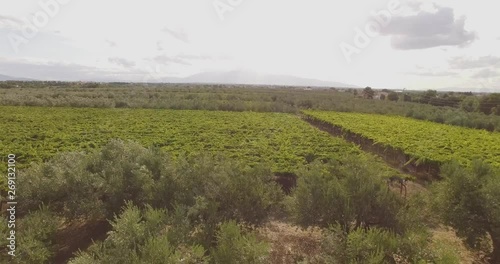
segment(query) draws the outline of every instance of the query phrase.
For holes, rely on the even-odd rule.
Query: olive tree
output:
[[[470,168],[464,168],[455,162],[443,165],[442,174],[445,179],[434,187],[436,206],[445,223],[456,229],[458,235],[464,239],[468,245],[474,248],[479,247],[481,241],[490,236],[494,248],[491,257],[491,263],[499,263],[500,259],[500,175],[499,171],[480,161],[474,161]]]

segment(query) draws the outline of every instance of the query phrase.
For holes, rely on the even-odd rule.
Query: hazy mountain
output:
[[[28,81],[32,80],[32,79],[16,77],[9,76],[0,74],[0,81]]]
[[[267,85],[276,85],[299,86],[331,87],[356,87],[358,86],[343,83],[319,80],[315,79],[304,78],[286,75],[282,75],[262,74],[254,72],[240,71],[230,71],[226,72],[207,72],[195,74],[185,78],[177,79],[175,81],[194,83],[210,83],[233,84]]]

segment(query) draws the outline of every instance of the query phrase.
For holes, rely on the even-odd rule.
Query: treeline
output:
[[[481,97],[465,95],[461,95],[458,108],[455,103],[433,103],[444,99],[437,97],[433,93],[395,94],[396,100],[387,100],[367,99],[371,96],[364,96],[363,90],[349,89],[321,89],[305,90],[301,88],[274,86],[214,85],[174,84],[123,84],[119,83],[103,84],[94,83],[20,82],[9,88],[0,89],[0,105],[27,106],[121,108],[191,109],[198,110],[277,112],[297,113],[302,109],[330,110],[345,112],[358,112],[397,115],[447,124],[492,131],[500,131],[500,116],[494,114],[498,112],[498,93]],[[376,96],[374,90],[371,98]]]
[[[483,113],[487,115],[500,115],[500,94],[494,93],[480,96],[476,96],[472,93],[454,92],[443,92],[439,93],[435,90],[430,90],[419,93],[414,92],[410,93],[403,93],[399,94],[392,91],[389,95],[393,94],[394,101],[401,99],[405,101],[431,105],[441,107],[451,107],[458,108],[466,112],[470,112]]]
[[[492,251],[482,247],[490,236],[493,242],[494,252],[498,258],[497,242],[500,235],[495,228],[500,222],[500,212],[495,203],[499,197],[499,174],[480,162],[470,171],[453,164],[443,168],[445,180],[430,191],[409,197],[406,201],[397,193],[388,190],[385,181],[369,160],[357,155],[348,155],[341,160],[325,163],[313,162],[297,171],[297,185],[288,196],[283,193],[267,165],[259,164],[252,166],[222,156],[202,155],[172,159],[167,153],[155,148],[146,149],[135,143],[112,141],[101,150],[93,153],[62,153],[47,163],[35,165],[19,174],[18,183],[24,194],[19,197],[20,209],[19,213],[17,255],[10,263],[52,263],[60,246],[56,238],[64,223],[74,221],[108,219],[111,229],[104,240],[97,241],[87,249],[76,253],[69,263],[188,263],[268,263],[271,244],[255,234],[255,228],[262,225],[272,217],[278,217],[304,228],[315,226],[323,229],[322,247],[320,253],[314,256],[302,256],[305,263],[459,263],[458,249],[452,243],[434,242],[431,229],[442,223],[451,225],[466,242],[479,250]],[[6,219],[1,217],[0,234],[7,238]],[[2,260],[11,260],[5,253],[6,240],[1,241]]]

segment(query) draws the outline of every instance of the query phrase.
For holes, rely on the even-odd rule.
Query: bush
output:
[[[307,168],[302,169],[299,174],[297,186],[292,193],[292,197],[289,202],[289,208],[296,222],[300,225],[306,227],[312,225],[327,227],[338,222],[347,233],[354,229],[376,225],[395,229],[397,222],[397,213],[402,204],[401,200],[394,192],[389,192],[381,176],[373,173],[373,164],[361,156],[351,156],[342,161],[342,166],[338,161],[327,164],[313,163]]]
[[[100,200],[104,203],[108,216],[118,212],[124,204],[124,201],[128,200],[140,205],[146,204],[152,200],[154,180],[152,171],[156,170],[156,165],[150,161],[152,154],[152,150],[147,149],[136,143],[117,140],[111,140],[102,150],[90,155],[86,168],[88,172],[98,178],[98,182],[104,183],[97,187],[97,192],[101,195]],[[154,167],[149,169],[147,164]]]
[[[20,174],[18,183],[24,192],[20,199],[23,204],[23,210],[32,210],[44,203],[49,204],[52,209],[62,215],[72,218],[81,216],[98,218],[109,217],[119,211],[125,200],[130,200],[137,204],[144,204],[152,199],[153,191],[153,175],[158,169],[157,159],[151,158],[154,154],[153,150],[146,149],[135,143],[113,140],[100,151],[87,155],[80,153],[66,153],[60,154],[45,164],[36,165]]]
[[[445,223],[456,229],[458,236],[463,238],[468,245],[474,248],[480,248],[481,241],[490,237],[492,241],[493,251],[491,255],[492,263],[498,263],[500,260],[500,228],[500,209],[497,202],[500,201],[500,172],[481,161],[474,161],[470,169],[461,167],[458,163],[454,162],[443,165],[441,170],[444,178],[442,182],[436,184],[434,188],[435,204],[437,213],[441,216]]]
[[[52,248],[55,241],[55,235],[58,225],[58,218],[52,213],[51,213],[47,207],[41,206],[39,210],[31,213],[19,221],[19,224],[16,229],[19,230],[16,235],[17,239],[16,252],[16,256],[11,260],[15,263],[20,263],[27,264],[31,263],[35,264],[44,263],[50,263],[53,257]]]
[[[111,224],[113,228],[104,241],[95,243],[84,252],[79,252],[76,258],[72,259],[69,263],[74,264],[109,263],[209,263],[212,257],[212,263],[265,263],[269,252],[268,244],[258,241],[255,235],[251,233],[243,234],[242,229],[235,221],[220,224],[216,238],[216,246],[210,250],[211,255],[206,255],[207,251],[203,247],[188,239],[195,233],[200,232],[197,227],[189,224],[187,213],[179,208],[175,214],[170,216],[165,210],[159,210],[148,207],[142,210],[135,206],[131,202],[127,202],[121,214],[115,217]],[[183,222],[188,224],[178,225]],[[178,235],[183,235],[181,240]]]
[[[212,215],[218,218],[217,222],[233,219],[253,224],[261,224],[271,212],[277,209],[283,197],[282,191],[273,180],[274,176],[269,167],[258,165],[253,168],[221,156],[197,155],[189,158],[181,158],[177,160],[175,171],[171,172],[172,179],[161,178],[157,188],[173,191],[175,203],[190,206],[196,206],[197,212],[193,211],[192,215],[196,214],[198,218],[207,220],[209,208],[215,210]],[[171,190],[174,185],[176,190]]]
[[[173,195],[177,210],[185,210],[191,225],[201,231],[195,235],[195,242],[206,247],[210,247],[216,234],[219,223],[231,220],[256,225],[260,224],[267,219],[272,212],[278,210],[284,195],[273,179],[273,176],[269,168],[261,166],[249,167],[221,156],[196,155],[189,158],[181,158],[177,160],[174,171],[169,174],[172,180],[163,179],[166,185],[159,185],[158,189],[171,189],[174,185]]]
[[[169,240],[166,228],[170,221],[168,214],[165,210],[159,210],[148,207],[142,211],[130,202],[127,202],[121,214],[117,216],[111,221],[112,229],[105,241],[94,243],[86,252],[79,252],[76,258],[72,259],[69,263],[75,264],[98,263],[179,263],[182,259],[186,263],[206,263],[205,250],[199,246],[194,246],[180,245],[177,247]]]
[[[397,237],[389,232],[376,228],[367,230],[359,229],[353,231],[348,234],[343,231],[341,225],[334,225],[325,231],[324,238],[322,244],[322,251],[321,255],[315,258],[313,263],[371,263],[375,264],[382,263],[390,263],[394,253],[396,253],[398,244]]]
[[[104,214],[102,203],[98,196],[98,187],[104,184],[101,179],[90,173],[85,169],[87,157],[83,154],[79,153],[66,153],[58,155],[48,162],[44,164],[37,164],[26,170],[19,173],[18,182],[19,188],[23,190],[23,195],[19,196],[19,200],[23,205],[21,213],[25,213],[29,210],[35,210],[43,203],[48,204],[53,211],[69,217],[85,216],[90,217],[94,216],[99,217]]]
[[[212,250],[211,255],[214,263],[222,264],[243,263],[268,263],[269,245],[263,242],[259,242],[254,234],[242,234],[240,227],[233,220],[225,223],[221,224],[219,232],[217,234],[217,247]]]
[[[399,95],[395,92],[390,92],[387,97],[388,100],[393,101],[398,101],[399,99]]]
[[[446,245],[435,245],[430,243],[430,234],[426,232],[410,232],[403,235],[399,235],[381,228],[357,229],[349,233],[343,232],[341,225],[333,225],[324,231],[321,247],[321,254],[310,259],[309,263],[374,263],[372,264],[385,263],[454,263],[459,264],[459,259],[457,253],[453,251],[453,248]]]

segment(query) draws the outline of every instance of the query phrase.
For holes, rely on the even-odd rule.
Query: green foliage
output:
[[[252,168],[247,167],[243,164],[223,158],[224,157],[196,156],[192,158],[178,160],[178,168],[175,175],[177,188],[184,191],[177,191],[175,202],[191,206],[197,205],[196,210],[192,209],[191,214],[205,219],[211,208],[215,208],[217,217],[224,220],[235,219],[253,224],[260,224],[276,207],[283,198],[282,190],[273,181],[274,177],[269,168],[259,165]]]
[[[55,234],[60,220],[44,206],[42,206],[36,211],[31,213],[19,221],[18,225],[16,225],[16,236],[17,240],[16,249],[16,256],[11,260],[15,263],[32,264],[50,263],[53,256],[52,247],[55,241]]]
[[[322,253],[311,262],[316,263],[343,263],[356,264],[360,263],[367,264],[390,263],[392,259],[393,255],[397,253],[398,243],[398,239],[396,235],[378,228],[369,229],[366,231],[362,229],[357,229],[349,233],[345,233],[339,225],[334,225],[325,231],[322,243]]]
[[[283,199],[283,193],[275,182],[271,169],[263,165],[250,166],[223,156],[214,156],[207,154],[184,156],[173,159],[157,148],[146,149],[135,143],[113,140],[100,151],[88,154],[74,153],[61,154],[46,164],[36,165],[21,174],[19,178],[19,185],[26,193],[18,200],[24,204],[23,209],[28,210],[46,202],[60,216],[72,218],[91,217],[100,219],[118,213],[122,207],[124,211],[111,222],[113,228],[104,242],[98,242],[77,258],[75,263],[88,263],[94,261],[101,263],[144,263],[145,259],[153,261],[168,254],[172,264],[182,259],[192,259],[194,263],[204,259],[203,248],[211,248],[216,240],[216,236],[220,223],[231,220],[257,225],[261,224],[273,211],[278,210]],[[29,253],[44,259],[50,257],[51,251],[42,246],[47,242],[37,236],[23,244],[34,253]],[[156,254],[155,252],[167,239],[166,252]],[[167,214],[167,210],[172,211],[171,215]]]
[[[348,234],[346,250],[347,259],[346,263],[373,263],[371,264],[381,263],[395,250],[397,243],[396,239],[388,232],[378,229],[370,229],[366,232],[361,229],[358,229]]]
[[[93,84],[69,83],[50,83],[46,82],[32,83],[9,83],[7,88],[3,88],[0,81],[0,105],[23,106],[41,106],[111,108],[117,107],[161,109],[180,109],[267,112],[282,112],[295,113],[302,109],[314,109],[355,112],[378,113],[405,116],[411,109],[419,119],[432,120],[435,115],[444,116],[446,112],[453,112],[444,123],[482,129],[500,130],[500,116],[488,116],[479,111],[475,112],[469,112],[460,107],[460,100],[465,100],[476,97],[481,100],[489,96],[478,96],[467,93],[459,93],[461,96],[437,93],[436,91],[424,92],[406,91],[403,102],[384,101],[365,99],[357,97],[358,91],[354,89],[315,89],[311,91],[305,91],[299,88],[259,86],[228,85],[148,84],[147,87],[136,84],[115,83],[99,84],[99,88],[92,88]],[[484,104],[486,111],[499,112],[493,101]],[[451,122],[454,116],[465,116],[467,121],[456,124]],[[412,101],[410,95],[414,97],[413,101],[422,103],[407,103]],[[437,106],[427,104],[431,102]]]
[[[445,179],[434,187],[436,208],[442,217],[445,223],[455,228],[459,236],[464,238],[466,243],[471,247],[478,248],[481,244],[481,240],[485,239],[489,234],[493,243],[493,252],[492,254],[493,262],[500,260],[500,214],[500,207],[497,205],[500,200],[500,174],[498,170],[491,167],[481,161],[474,161],[471,168],[464,168],[456,163],[445,164],[442,169],[442,173]]]
[[[403,235],[399,235],[381,228],[357,229],[347,233],[343,231],[341,225],[333,225],[324,231],[321,247],[322,249],[320,254],[310,259],[309,263],[328,263],[342,264],[347,263],[366,264],[371,263],[375,264],[384,263],[437,263],[456,264],[460,263],[456,249],[447,245],[436,245],[429,243],[430,239],[430,235],[425,232],[410,232]]]
[[[500,115],[500,94],[496,93],[495,94],[491,94],[482,98],[481,99],[479,105],[479,110],[484,113],[487,114],[491,114]]]
[[[254,234],[243,234],[240,227],[233,220],[225,223],[221,224],[220,229],[217,234],[217,246],[210,252],[214,263],[222,264],[243,263],[268,263],[267,258],[269,251],[269,245],[264,242],[259,242]]]
[[[371,87],[366,87],[363,91],[363,96],[368,99],[373,99],[375,93]]]
[[[252,164],[265,163],[271,164],[273,172],[291,173],[301,164],[307,163],[306,157],[313,152],[316,159],[335,159],[339,152],[360,152],[354,146],[315,129],[302,121],[296,116],[286,114],[245,112],[241,113],[209,111],[184,111],[141,109],[112,109],[66,108],[0,107],[1,110],[10,114],[0,116],[0,131],[17,131],[13,133],[3,133],[0,137],[0,148],[16,151],[19,170],[25,168],[32,162],[40,163],[48,160],[59,152],[78,151],[92,151],[100,148],[113,139],[132,140],[144,146],[155,146],[177,157],[184,153],[190,155],[203,152],[220,153],[232,158],[240,159]],[[106,164],[96,164],[96,169],[105,169]],[[132,168],[138,171],[133,174],[141,174],[140,168]],[[0,168],[6,164],[0,162]],[[136,175],[132,177],[146,177]],[[129,161],[134,161],[129,157]]]
[[[388,100],[393,101],[398,101],[399,99],[399,97],[397,93],[395,92],[390,92],[387,97]]]
[[[406,154],[418,160],[427,160],[439,163],[444,163],[454,159],[463,164],[469,164],[475,158],[480,158],[495,166],[500,166],[500,137],[497,133],[468,129],[422,121],[414,120],[402,117],[377,115],[354,113],[345,113],[310,111],[303,111],[307,115],[325,122],[341,127],[345,130],[362,136],[372,140],[378,144],[386,145],[401,150]]]
[[[148,207],[143,211],[129,201],[123,208],[122,213],[115,218],[111,223],[113,229],[109,233],[105,241],[94,243],[88,250],[79,253],[76,258],[72,259],[69,264],[106,263],[194,263],[266,263],[269,248],[268,244],[259,241],[253,233],[242,233],[242,228],[234,221],[220,224],[217,233],[213,238],[217,245],[210,249],[210,256],[204,248],[188,238],[194,233],[199,232],[198,226],[187,224],[184,229],[178,224],[189,220],[189,216],[186,211],[179,209],[172,216],[163,210],[159,210]],[[178,239],[175,233],[179,234],[179,230],[184,230],[183,239]],[[185,221],[179,221],[181,217]]]
[[[292,191],[292,198],[289,202],[290,209],[295,220],[300,225],[306,227],[312,225],[317,225],[325,227],[335,223],[340,224],[345,232],[362,227],[368,227],[372,225],[384,226],[390,228],[396,228],[397,212],[403,203],[396,194],[388,191],[382,179],[382,175],[375,174],[369,161],[360,156],[350,156],[339,163],[325,164],[315,163],[301,171],[298,177],[297,187]]]
[[[90,174],[95,176],[104,184],[98,191],[104,201],[108,212],[117,212],[126,200],[132,201],[136,204],[144,204],[152,200],[154,180],[152,173],[153,168],[148,168],[152,150],[146,149],[138,144],[130,142],[126,143],[118,140],[111,140],[102,150],[91,155],[90,160],[86,165],[86,169]]]
[[[415,232],[424,232],[430,228],[438,227],[440,223],[439,218],[435,213],[433,209],[433,204],[434,196],[429,192],[425,190],[415,194],[413,194],[405,199],[405,206],[400,209],[397,214],[397,225],[395,229],[398,233],[402,233],[407,232],[411,230]]]
[[[477,97],[473,96],[467,96],[460,104],[460,108],[465,111],[468,112],[477,112],[479,109],[479,100]]]
[[[19,198],[25,211],[33,209],[46,202],[55,211],[70,218],[83,216],[99,218],[111,216],[119,211],[127,200],[141,206],[151,203],[154,207],[172,209],[176,204],[190,207],[192,217],[204,221],[210,218],[217,223],[226,219],[235,219],[259,225],[271,211],[275,210],[284,196],[275,181],[271,168],[261,165],[250,166],[223,156],[213,156],[209,154],[201,154],[188,157],[182,156],[175,159],[169,158],[166,153],[156,148],[146,149],[135,143],[113,140],[101,150],[87,155],[76,153],[61,154],[47,163],[35,166],[20,174],[18,183],[24,195]]]
[[[113,229],[109,233],[107,238],[102,242],[95,242],[89,249],[84,252],[80,252],[76,258],[72,259],[69,263],[75,264],[100,263],[178,263],[182,260],[185,263],[208,263],[204,255],[205,251],[201,246],[173,245],[168,238],[166,226],[170,223],[170,218],[165,210],[159,210],[148,207],[144,210],[141,210],[130,202],[127,202],[123,209],[122,213],[115,218],[111,223]]]
[[[85,167],[88,157],[80,153],[66,153],[64,154],[59,154],[47,163],[33,165],[30,169],[20,172],[18,176],[18,187],[23,190],[23,195],[18,197],[19,202],[23,204],[22,211],[34,210],[43,203],[47,204],[55,211],[70,217],[75,217],[83,215],[90,217],[98,217],[104,214],[102,201],[99,198],[98,187],[104,184],[102,179],[88,172]]]
[[[152,172],[155,168],[148,168],[147,165],[152,165],[144,161],[151,156],[151,150],[146,149],[134,143],[130,143],[114,140],[105,146],[101,151],[86,155],[81,153],[67,153],[58,155],[47,163],[34,165],[29,169],[20,173],[18,183],[24,192],[19,198],[23,205],[23,211],[35,208],[42,203],[46,203],[56,211],[68,217],[75,217],[84,216],[88,218],[100,218],[104,216],[111,216],[119,210],[125,200],[131,200],[138,204],[142,204],[152,199],[152,193],[153,179]]]

